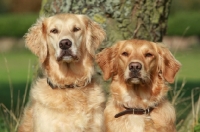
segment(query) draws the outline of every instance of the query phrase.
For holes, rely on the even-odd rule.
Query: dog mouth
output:
[[[128,77],[127,82],[133,84],[137,84],[144,83],[144,81],[141,76],[141,73],[137,71],[131,71],[129,74],[129,79]]]
[[[141,77],[141,73],[139,71],[135,70],[134,70],[130,72],[129,75],[130,78],[140,78]]]
[[[141,78],[128,78],[127,81],[129,84],[144,84],[144,80]]]
[[[61,54],[57,57],[57,61],[63,61],[61,60],[68,62],[74,61],[78,61],[79,60],[78,56],[73,54],[71,51],[72,50],[63,50],[59,53]]]

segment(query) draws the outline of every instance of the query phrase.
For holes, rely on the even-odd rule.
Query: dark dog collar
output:
[[[114,117],[117,118],[126,114],[133,114],[140,115],[147,114],[148,115],[152,112],[154,108],[152,107],[150,107],[147,109],[131,108],[128,108],[124,106],[123,106],[126,110],[123,111],[115,115]]]
[[[72,84],[61,86],[56,85],[51,82],[49,78],[47,78],[47,84],[53,89],[59,88],[63,89],[68,88],[74,88],[83,87],[89,84],[89,82],[85,83],[85,85],[81,86],[75,85],[77,84]]]

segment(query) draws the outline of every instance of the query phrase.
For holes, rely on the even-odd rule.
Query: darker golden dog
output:
[[[104,110],[106,131],[109,132],[175,132],[175,111],[173,107],[166,98],[166,95],[169,88],[165,82],[173,83],[175,75],[179,69],[181,65],[172,55],[169,50],[162,45],[147,41],[141,40],[124,40],[126,41],[121,41],[109,48],[105,49],[97,55],[97,62],[102,70],[104,75],[105,80],[112,78],[111,87],[110,85],[111,96],[108,101],[105,111]]]
[[[103,92],[93,77],[94,70],[93,63],[95,52],[97,48],[105,38],[105,34],[102,28],[96,23],[92,21],[87,17],[83,15],[64,14],[61,14],[50,17],[39,19],[36,24],[32,26],[26,36],[26,45],[33,53],[39,57],[40,63],[44,72],[44,78],[39,78],[33,86],[30,93],[30,100],[24,112],[21,123],[18,130],[20,132],[101,132],[103,129],[103,117],[104,101],[105,101]]]

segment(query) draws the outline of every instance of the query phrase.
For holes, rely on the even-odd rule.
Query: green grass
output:
[[[183,80],[184,79],[188,81],[195,81],[200,82],[200,70],[199,72],[200,64],[200,45],[196,45],[196,46],[189,48],[187,50],[180,52],[178,52],[174,54],[177,60],[179,60],[181,62],[182,66],[179,72],[177,78],[178,76],[179,80]]]
[[[11,101],[10,92],[10,87],[14,88],[13,89],[14,95],[14,104],[16,104],[16,99],[19,93],[22,98],[27,81],[29,81],[29,86],[35,71],[35,65],[37,64],[36,57],[31,53],[27,50],[13,50],[13,51],[5,53],[0,53],[0,91],[1,89],[0,96],[0,103],[4,103],[9,109],[10,107],[10,99]]]
[[[31,69],[31,73],[33,72],[34,66],[37,62],[36,61],[36,57],[31,53],[27,50],[16,50],[5,53],[1,53],[0,56],[0,65],[1,63],[0,71],[0,75],[4,75],[5,76],[0,76],[0,82],[8,82],[8,76],[10,76],[13,83],[20,82],[22,82],[26,80],[28,72],[29,62],[32,66]],[[9,73],[8,71],[9,69]]]
[[[192,122],[192,106],[191,99],[193,98],[195,101],[195,103],[198,99],[200,95],[199,96],[200,88],[200,74],[199,70],[200,66],[200,45],[198,44],[185,50],[184,51],[172,52],[174,54],[175,58],[181,62],[182,66],[177,76],[176,75],[177,80],[173,85],[172,83],[172,88],[170,92],[169,93],[169,99],[170,97],[171,101],[181,88],[183,83],[185,83],[175,104],[177,119],[177,123],[183,122],[182,123],[184,124],[180,124],[178,128],[181,128],[181,130],[179,129],[181,132],[185,132],[187,130],[182,127],[189,125],[188,124],[188,120],[189,118]],[[192,90],[194,90],[194,96],[190,96],[192,95]]]
[[[4,53],[0,53],[0,100],[0,104],[3,103],[8,109],[8,110],[12,109],[12,110],[16,115],[18,118],[20,109],[22,109],[22,103],[24,98],[25,88],[27,87],[28,92],[29,94],[29,90],[32,79],[35,73],[35,67],[37,64],[36,57],[26,49],[27,50],[21,49],[17,49],[9,52]],[[12,130],[6,130],[5,122],[5,118],[2,118],[4,114],[3,112],[2,114],[0,109],[0,118],[0,132],[7,132]],[[6,118],[10,121],[15,124],[16,122],[7,114]],[[2,110],[3,107],[0,106]],[[12,97],[11,93],[13,93]],[[5,112],[5,108],[4,111]]]

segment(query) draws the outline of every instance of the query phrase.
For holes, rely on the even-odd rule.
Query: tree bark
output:
[[[106,31],[107,37],[105,42],[100,46],[99,50],[112,46],[116,41],[134,38],[137,39],[143,39],[156,42],[161,42],[163,36],[166,32],[167,25],[167,21],[171,0],[43,0],[40,15],[50,16],[55,14],[62,13],[66,13],[83,14],[87,15],[92,19],[98,23],[102,25],[102,26]],[[107,87],[109,82],[102,82],[103,87]],[[101,70],[95,66],[96,72],[101,74]],[[108,92],[107,88],[105,88],[105,91]]]
[[[53,15],[59,13],[66,13],[85,14],[95,21],[102,25],[102,26],[106,31],[107,35],[107,39],[105,43],[101,48],[104,48],[110,46],[115,42],[119,40],[129,39],[134,38],[139,39],[143,39],[156,42],[161,42],[164,34],[165,36],[167,25],[167,21],[171,0],[43,0],[42,5],[41,11],[41,15],[48,15],[46,16]]]

